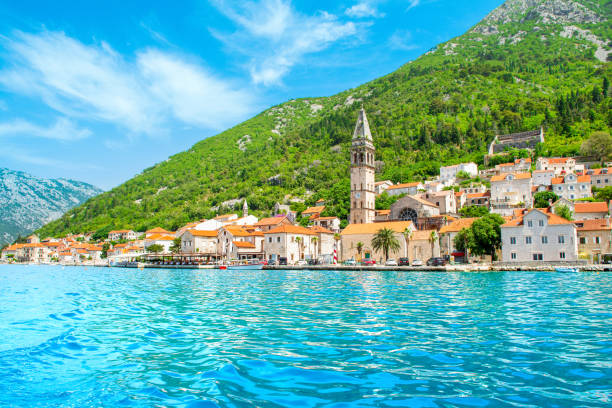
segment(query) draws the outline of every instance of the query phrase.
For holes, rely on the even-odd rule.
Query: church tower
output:
[[[247,201],[245,198],[243,205],[242,217],[244,218],[248,216],[249,209],[248,206]]]
[[[349,222],[353,224],[362,223],[370,223],[374,222],[375,216],[375,169],[374,163],[375,159],[375,148],[373,144],[372,136],[364,108],[362,108],[359,113],[352,140],[351,153],[351,205]]]

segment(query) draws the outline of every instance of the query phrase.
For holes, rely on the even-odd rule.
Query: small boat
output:
[[[572,273],[579,272],[579,270],[578,268],[564,267],[556,267],[555,270],[556,272],[567,273]]]
[[[241,270],[261,270],[264,266],[260,263],[251,263],[247,264],[237,264],[229,265],[228,269]]]

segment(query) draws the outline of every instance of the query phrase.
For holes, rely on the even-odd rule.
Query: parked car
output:
[[[427,262],[427,266],[445,266],[447,263],[445,259],[440,257],[433,257],[435,258],[430,258]]]
[[[376,263],[376,261],[372,259],[365,259],[364,261],[363,259],[361,263],[364,265],[375,265]]]
[[[413,259],[412,266],[422,266],[424,265],[422,261],[418,259],[415,259],[414,261]]]
[[[308,264],[309,263],[305,260],[299,260],[296,262],[296,266],[307,266]]]
[[[317,265],[319,264],[318,260],[313,258],[314,259],[309,259],[307,262],[308,265]]]
[[[343,265],[348,266],[356,266],[357,264],[355,260],[353,259],[348,259],[350,260],[345,260],[343,263]]]
[[[400,257],[399,260],[398,265],[401,266],[408,266],[410,265],[409,260],[409,258],[404,257]]]
[[[385,262],[385,266],[398,266],[398,264],[396,260],[394,259],[389,259]]]
[[[285,257],[279,257],[278,265],[286,265],[284,266],[288,265],[287,260],[287,258]]]

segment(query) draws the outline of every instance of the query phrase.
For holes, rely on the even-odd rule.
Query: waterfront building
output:
[[[586,175],[589,175],[591,178],[591,182],[592,186],[599,188],[607,187],[608,186],[612,186],[612,167],[608,167],[610,168],[591,169],[586,172]]]
[[[309,228],[315,235],[310,239],[313,246],[313,258],[320,260],[325,263],[332,263],[334,250],[336,242],[335,237],[335,233],[331,230],[321,226],[317,225]]]
[[[24,249],[23,249],[25,244],[14,244],[7,247],[3,250],[2,251],[1,256],[2,260],[7,261],[11,259],[16,260],[22,259],[24,256]]]
[[[163,248],[162,253],[170,253],[170,248],[173,244],[175,237],[172,235],[155,234],[145,238],[144,245],[145,249],[147,249],[153,245],[159,245]]]
[[[409,183],[405,183],[393,185],[387,188],[386,191],[388,195],[392,196],[405,194],[406,195],[413,195],[418,194],[419,190],[423,190],[425,189],[423,184],[418,182],[413,182]]]
[[[609,207],[608,203],[604,202],[575,202],[571,208],[574,214],[573,217],[576,220],[582,220],[603,219],[609,216]]]
[[[523,208],[531,206],[532,198],[532,181],[531,174],[527,172],[525,173],[504,173],[492,177],[490,181],[491,183],[491,194],[490,203],[492,212],[502,215],[511,215],[514,208]]]
[[[217,255],[218,231],[209,231],[205,230],[189,229],[182,234],[181,239],[181,252],[187,254],[192,254],[196,253],[200,254]]]
[[[592,197],[591,188],[591,179],[589,175],[577,175],[572,172],[561,177],[556,177],[552,179],[552,190],[557,196],[565,198],[569,200]]]
[[[455,238],[460,231],[465,228],[470,228],[474,221],[479,218],[462,218],[455,220],[447,225],[442,227],[439,232],[440,236],[441,254],[451,256],[463,258],[466,254],[462,251],[457,250],[454,242]]]
[[[592,219],[573,221],[577,228],[579,258],[588,260],[591,263],[600,263],[612,260],[612,229],[609,217],[604,219]]]
[[[315,255],[313,237],[318,235],[310,229],[296,225],[283,225],[264,233],[264,245],[266,257],[269,262],[278,262],[280,258],[285,258],[289,264],[294,264],[299,260],[312,259]]]
[[[217,237],[218,237],[217,244],[217,255],[225,258],[229,260],[235,251],[233,251],[232,244],[235,242],[249,242],[257,247],[257,236],[261,237],[261,231],[257,231],[253,226],[250,227],[234,225],[226,225],[218,230]]]
[[[351,150],[351,158],[350,181],[351,193],[349,223],[374,223],[375,215],[375,149],[372,136],[366,114],[363,107],[359,112],[352,139]]]
[[[455,183],[458,173],[463,172],[467,173],[471,177],[476,177],[478,174],[478,168],[476,164],[472,162],[467,163],[462,163],[455,165],[448,166],[444,166],[440,167],[440,172],[439,179],[442,184],[446,185],[450,185]]]
[[[576,159],[569,157],[554,157],[550,158],[544,157],[539,157],[536,162],[536,170],[553,170],[556,177],[569,173],[573,173],[577,171],[576,166]]]
[[[393,184],[390,180],[383,180],[385,181],[380,181],[375,183],[375,194],[378,195],[382,194],[386,189],[394,185]]]
[[[128,241],[137,239],[138,235],[137,233],[131,230],[112,230],[114,231],[110,231],[108,235],[108,239],[115,242],[117,241],[124,240]]]
[[[578,260],[577,232],[575,224],[553,213],[548,209],[532,209],[524,211],[524,214],[512,219],[501,226],[502,258],[504,262],[570,262]]]

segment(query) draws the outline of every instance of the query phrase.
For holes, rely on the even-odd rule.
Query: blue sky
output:
[[[86,181],[108,190],[152,165],[275,104],[294,98],[330,95],[379,77],[418,57],[437,44],[467,31],[503,0],[355,0],[333,1],[263,0],[241,1],[219,0],[150,1],[38,1],[0,2],[0,167],[26,171],[40,177],[64,177]]]

